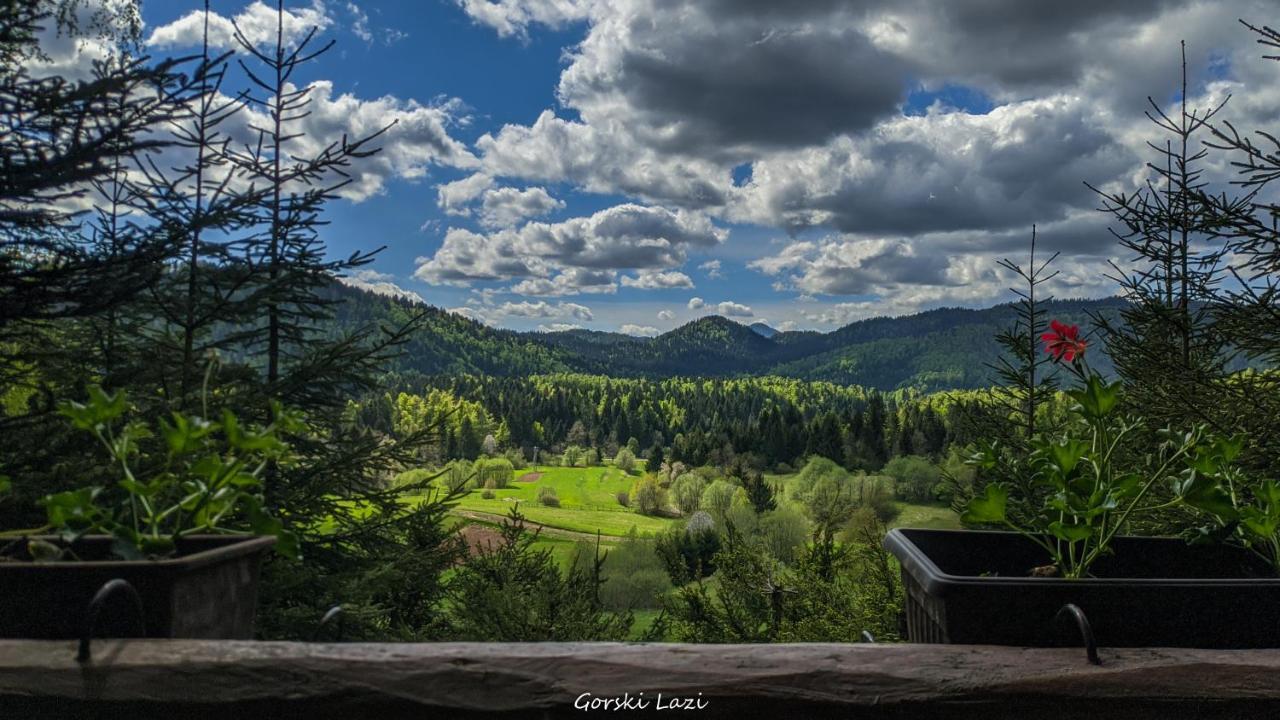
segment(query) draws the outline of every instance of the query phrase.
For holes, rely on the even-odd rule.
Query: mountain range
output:
[[[910,387],[925,391],[987,387],[995,382],[990,366],[1001,355],[995,334],[1013,322],[1016,308],[1010,303],[983,309],[941,308],[912,315],[859,320],[831,332],[779,331],[761,323],[748,326],[717,315],[706,316],[652,338],[581,329],[547,333],[496,329],[445,310],[338,285],[335,291],[344,301],[337,306],[336,325],[347,330],[372,322],[394,324],[406,321],[415,311],[425,314],[422,327],[411,336],[395,371],[428,374],[468,373],[505,376],[541,373],[577,372],[624,377],[708,376],[719,377],[773,375],[862,386],[886,390]],[[1047,316],[1088,328],[1094,315],[1116,313],[1125,301],[1109,298],[1097,300],[1057,300],[1045,304]],[[1096,353],[1092,365],[1106,374],[1112,369],[1104,353]]]

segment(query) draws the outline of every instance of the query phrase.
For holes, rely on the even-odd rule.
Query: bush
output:
[[[746,499],[745,491],[740,487],[724,480],[716,480],[706,487],[700,499],[701,509],[706,510],[719,523],[723,523],[736,497],[740,494]]]
[[[636,458],[634,452],[625,447],[618,451],[615,457],[614,462],[615,467],[625,472],[629,473],[636,468]]]
[[[495,492],[491,489],[487,488],[481,493],[481,497],[485,499],[495,499]]]
[[[936,490],[941,478],[941,470],[926,458],[919,456],[907,456],[895,457],[886,464],[881,472],[893,478],[895,482],[895,490],[898,497],[911,502],[927,502],[936,499]]]
[[[562,465],[566,467],[572,467],[577,466],[582,463],[584,455],[583,449],[576,445],[569,445],[564,450],[562,458]]]
[[[782,507],[761,515],[760,524],[761,535],[765,547],[773,557],[782,562],[792,564],[798,559],[809,538],[809,524],[804,515],[790,507]]]
[[[514,449],[507,450],[504,454],[505,459],[510,463],[511,463],[513,468],[518,468],[523,467],[527,464],[527,459],[524,454],[523,451],[517,448],[512,448]]]
[[[598,450],[594,448],[588,448],[583,455],[583,465],[590,467],[600,465],[600,454]]]
[[[537,499],[540,504],[551,507],[560,507],[560,502],[554,488],[549,486],[540,486],[537,495]]]
[[[706,481],[700,476],[693,473],[683,473],[672,482],[670,491],[676,505],[682,514],[690,515],[700,509],[702,495],[706,487]]]
[[[491,491],[497,489],[497,484],[493,478],[488,478],[485,482],[483,486],[485,490]]]
[[[606,608],[617,611],[659,607],[661,596],[672,588],[663,562],[656,552],[654,541],[639,537],[634,527],[624,540],[606,556],[603,568],[605,580],[601,590],[601,602]]]
[[[478,479],[485,487],[491,479],[497,489],[507,488],[514,476],[514,468],[509,460],[505,458],[492,458],[478,461],[475,465],[475,471]]]
[[[455,460],[444,466],[444,474],[440,475],[439,484],[445,489],[463,488],[468,487],[468,483],[474,482],[476,476],[472,472],[471,463],[464,460]]]
[[[618,502],[621,506],[626,507],[630,507],[630,499],[629,495],[627,491],[619,491],[616,496]]]
[[[665,504],[664,493],[659,487],[655,479],[651,477],[644,477],[637,481],[632,496],[636,508],[639,513],[645,515],[655,515],[659,513]]]

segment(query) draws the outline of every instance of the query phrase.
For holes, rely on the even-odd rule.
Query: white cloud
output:
[[[525,219],[542,216],[564,208],[566,203],[551,196],[543,187],[533,187],[522,190],[506,187],[484,191],[480,213],[480,223],[490,229],[506,228],[513,227]]]
[[[690,289],[694,287],[692,280],[685,273],[674,271],[661,272],[648,270],[638,273],[636,277],[623,276],[620,283],[624,286],[647,290],[684,288],[682,289]]]
[[[693,297],[688,301],[687,305],[688,309],[693,310],[697,310],[705,307],[705,302],[702,298],[698,297]]]
[[[346,7],[352,18],[350,29],[353,34],[366,43],[372,43],[374,37],[369,25],[369,17],[367,13],[354,2],[347,2]]]
[[[420,259],[416,277],[431,282],[466,284],[476,280],[499,280],[533,278],[551,279],[556,271],[574,268],[597,273],[625,269],[647,270],[676,267],[684,263],[688,248],[708,249],[717,246],[727,235],[727,231],[717,228],[704,216],[686,211],[625,204],[602,210],[590,216],[573,218],[558,223],[530,222],[517,229],[503,230],[485,235],[458,228],[449,229],[440,248],[430,257]],[[552,288],[542,285],[544,293]]]
[[[658,319],[665,321],[671,321],[675,319],[675,314],[673,311],[664,309],[658,312],[657,315]]]
[[[424,299],[416,292],[401,287],[394,282],[393,276],[368,269],[356,271],[352,276],[339,278],[340,282],[349,286],[370,292],[375,294],[411,300],[420,303],[425,303]]]
[[[660,333],[659,329],[655,327],[627,323],[620,326],[618,331],[624,334],[643,337],[654,337]]]
[[[715,279],[722,277],[722,265],[720,260],[714,259],[702,263],[698,265],[699,269],[704,271],[708,278]]]
[[[562,296],[582,294],[613,294],[617,292],[616,272],[591,270],[580,268],[566,268],[551,278],[527,278],[510,287],[510,292],[523,295],[536,296]]]
[[[477,23],[491,27],[502,37],[512,37],[527,38],[529,25],[539,24],[553,28],[558,28],[566,24],[587,18],[594,0],[457,0],[460,7]]]
[[[725,301],[719,303],[716,307],[718,313],[727,317],[751,317],[753,314],[751,307],[738,303],[730,301]]]
[[[475,173],[464,178],[450,182],[437,185],[437,205],[449,215],[469,216],[471,212],[470,204],[495,185],[494,179],[489,175],[482,173]]]
[[[231,18],[211,12],[208,19],[210,46],[217,49],[240,49],[234,38],[236,26],[249,42],[264,46],[274,47],[277,34],[277,11],[260,0],[254,0]],[[199,48],[202,42],[205,18],[203,10],[193,10],[177,20],[153,29],[146,39],[147,46],[159,49],[176,49]],[[323,31],[334,23],[323,0],[312,0],[310,7],[286,9],[283,14],[283,39],[286,45],[298,44],[313,28]]]
[[[541,324],[537,326],[538,332],[549,333],[564,332],[573,330],[582,329],[581,325],[569,323],[552,323],[548,324]]]

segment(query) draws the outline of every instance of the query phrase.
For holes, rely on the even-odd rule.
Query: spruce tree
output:
[[[1095,319],[1118,373],[1125,382],[1127,400],[1157,427],[1205,422],[1225,431],[1217,412],[1218,389],[1226,375],[1230,350],[1217,322],[1219,289],[1228,272],[1224,262],[1227,248],[1218,238],[1219,214],[1205,201],[1207,184],[1203,164],[1208,152],[1199,141],[1226,102],[1203,110],[1188,105],[1186,56],[1183,42],[1179,110],[1171,115],[1149,96],[1147,117],[1168,139],[1162,144],[1147,142],[1156,158],[1146,165],[1152,179],[1134,193],[1105,193],[1095,189],[1102,201],[1102,207],[1118,224],[1111,229],[1122,247],[1132,254],[1130,266],[1115,269],[1122,296],[1129,302],[1116,318],[1099,314]]]

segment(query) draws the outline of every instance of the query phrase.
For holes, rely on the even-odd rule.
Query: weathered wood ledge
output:
[[[694,717],[984,718],[1205,718],[1280,717],[1280,650],[1230,651],[1167,649],[1103,649],[1101,668],[1087,664],[1081,649],[1029,649],[985,646],[901,645],[717,645],[578,643],[502,644],[320,644],[232,641],[95,641],[93,661],[76,663],[74,642],[0,640],[0,718],[102,717],[239,719],[244,718],[446,718],[496,715],[531,718],[653,715],[661,693],[665,714]],[[633,710],[602,710],[599,701],[629,696]],[[701,710],[671,710],[674,699],[681,705],[702,703]],[[578,709],[596,698],[596,711]]]

